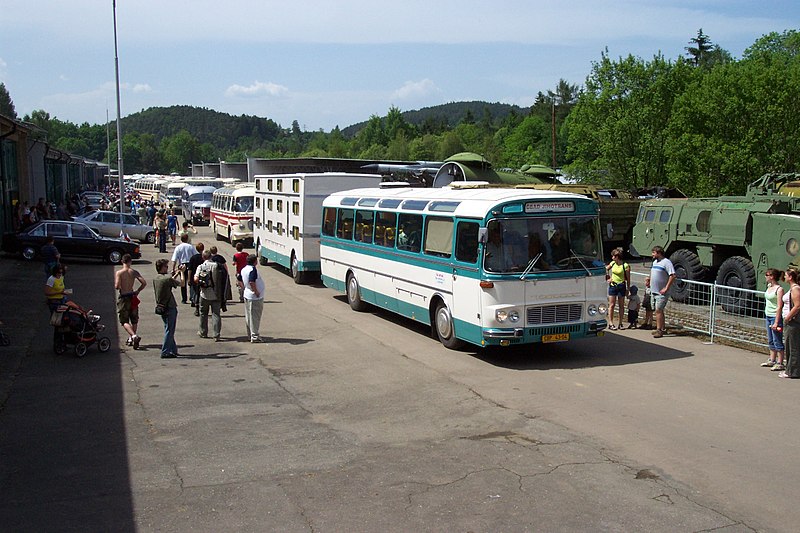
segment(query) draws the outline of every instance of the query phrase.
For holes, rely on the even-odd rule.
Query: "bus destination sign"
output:
[[[574,212],[574,203],[570,201],[537,201],[535,202],[526,202],[525,207],[525,213],[531,213],[556,212]]]

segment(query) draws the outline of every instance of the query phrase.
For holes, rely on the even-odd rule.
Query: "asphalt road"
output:
[[[703,531],[794,531],[800,512],[789,503],[800,476],[800,464],[793,460],[800,437],[791,409],[800,385],[759,367],[763,355],[670,334],[655,342],[645,330],[615,332],[598,339],[512,351],[449,351],[429,336],[428,328],[380,311],[353,313],[343,297],[319,285],[297,286],[281,268],[261,267],[268,293],[262,331],[269,342],[257,345],[246,342],[242,306],[233,301],[223,319],[222,343],[196,337],[197,322],[189,306],[181,306],[177,338],[181,359],[160,360],[161,321],[152,311],[152,288],[143,293],[140,351],[125,348],[113,311],[113,267],[92,262],[73,262],[66,277],[76,300],[99,311],[112,339],[112,351],[102,355],[92,346],[84,359],[51,354],[51,331],[42,302],[40,266],[2,255],[0,273],[8,297],[0,315],[13,344],[0,353],[0,531]],[[157,250],[144,245],[144,258],[134,265],[152,280]],[[210,231],[203,227],[195,238],[211,244]],[[226,258],[233,254],[229,244],[217,242]]]

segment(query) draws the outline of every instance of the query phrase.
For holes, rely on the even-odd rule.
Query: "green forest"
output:
[[[499,168],[518,168],[525,164],[545,164],[560,168],[563,174],[578,181],[628,189],[656,186],[677,187],[692,197],[743,193],[748,184],[767,172],[797,172],[800,149],[800,34],[794,30],[765,34],[735,59],[700,30],[688,40],[684,55],[668,59],[658,52],[648,59],[632,56],[612,58],[606,49],[592,65],[582,86],[562,79],[555,88],[540,92],[530,108],[483,102],[458,102],[408,112],[391,106],[385,116],[372,115],[366,122],[330,131],[302,131],[295,120],[288,129],[267,118],[230,115],[203,108],[180,106],[147,109],[121,119],[125,173],[187,173],[190,162],[245,161],[247,157],[320,157],[439,161],[464,150],[479,153]],[[74,124],[57,119],[44,110],[36,110],[21,119],[37,126],[53,147],[72,153],[105,162],[107,125]],[[16,117],[11,97],[0,83],[0,113]],[[116,154],[115,128],[112,124],[110,153]]]

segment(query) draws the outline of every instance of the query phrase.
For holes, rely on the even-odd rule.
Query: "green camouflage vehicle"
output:
[[[800,247],[800,200],[777,192],[779,185],[798,178],[797,174],[767,174],[749,186],[745,196],[725,196],[717,198],[659,199],[641,202],[630,248],[633,255],[649,256],[653,246],[661,245],[674,265],[677,278],[696,281],[715,282],[719,285],[756,290],[768,268],[786,269],[789,264],[797,260]],[[722,293],[721,303],[724,310],[732,312],[742,312],[753,300],[735,292]],[[686,301],[693,290],[686,284],[678,282],[673,287],[672,298],[677,301]]]

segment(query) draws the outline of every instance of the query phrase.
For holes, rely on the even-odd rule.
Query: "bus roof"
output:
[[[345,198],[378,199],[392,198],[402,200],[421,200],[447,202],[453,207],[447,210],[457,216],[484,218],[495,206],[514,201],[555,201],[568,200],[578,204],[595,203],[594,212],[596,212],[596,202],[582,195],[559,191],[501,188],[466,188],[454,187],[432,188],[414,188],[408,187],[387,189],[369,188],[354,189],[330,194],[324,201],[323,205],[329,207],[339,206],[353,208],[352,201],[341,203]],[[430,209],[430,203],[424,211],[432,214],[442,210]],[[420,210],[410,209],[409,211],[421,212]],[[402,206],[396,210],[404,211]],[[451,203],[457,203],[454,207]]]
[[[255,185],[250,183],[246,184],[236,185],[232,187],[223,187],[215,190],[214,193],[216,195],[227,194],[231,194],[238,193],[238,195],[255,195]]]

